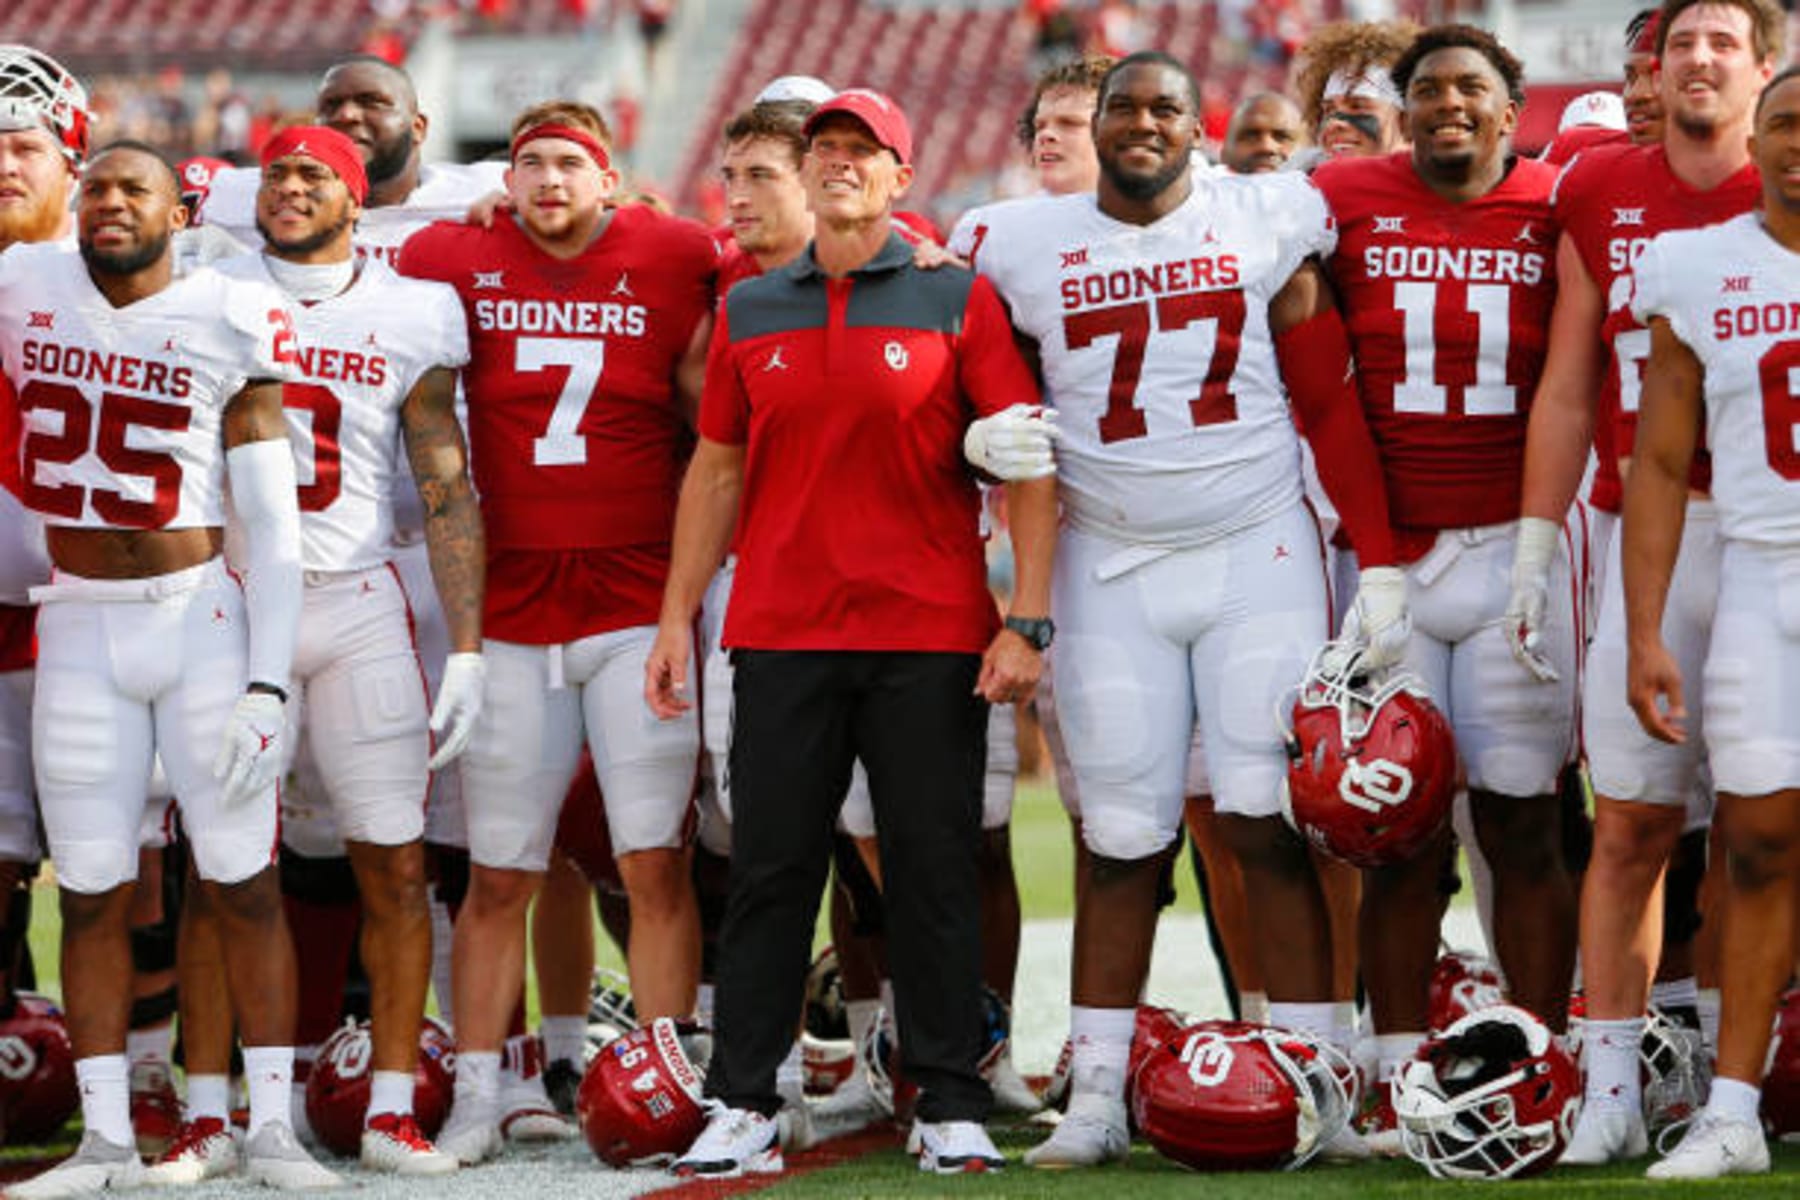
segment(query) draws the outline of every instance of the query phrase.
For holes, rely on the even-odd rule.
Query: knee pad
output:
[[[1678,944],[1690,941],[1697,935],[1704,921],[1697,902],[1707,867],[1708,830],[1700,829],[1684,834],[1680,839],[1667,871],[1664,896],[1664,943]]]
[[[354,903],[360,898],[349,858],[315,858],[301,855],[283,846],[280,852],[280,881],[283,896],[311,905],[333,907]]]
[[[833,858],[838,875],[850,896],[852,916],[852,930],[857,936],[868,937],[882,936],[885,932],[884,905],[880,890],[859,853],[854,839],[844,834],[835,834],[833,841]]]

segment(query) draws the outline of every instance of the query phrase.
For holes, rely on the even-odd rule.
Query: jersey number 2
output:
[[[1136,394],[1152,332],[1174,334],[1194,326],[1212,325],[1214,334],[1210,356],[1198,396],[1187,401],[1187,418],[1195,428],[1236,421],[1238,406],[1229,386],[1237,365],[1246,311],[1244,293],[1235,290],[1184,293],[1090,310],[1064,317],[1065,342],[1070,351],[1085,348],[1101,337],[1117,336],[1107,407],[1098,424],[1103,444],[1142,437],[1148,433],[1144,410],[1136,405]]]

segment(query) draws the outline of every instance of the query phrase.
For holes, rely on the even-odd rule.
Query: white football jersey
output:
[[[466,325],[460,299],[448,285],[400,277],[376,257],[362,261],[356,279],[343,293],[316,304],[292,305],[299,339],[294,379],[283,387],[289,436],[295,453],[302,522],[302,561],[306,569],[337,572],[359,570],[385,563],[391,555],[396,481],[402,479],[400,413],[405,401],[424,374],[436,366],[457,370],[469,360]],[[226,276],[276,286],[259,252],[225,261],[216,268]]]
[[[51,525],[150,529],[223,525],[224,474],[223,411],[228,402],[251,380],[287,378],[297,349],[292,317],[284,296],[267,284],[236,280],[204,268],[135,303],[117,309],[96,288],[79,253],[51,245],[16,245],[0,255],[0,362],[17,390],[23,421],[21,460],[23,499]]]
[[[992,206],[967,235],[975,269],[992,280],[1009,306],[1015,326],[1038,343],[1048,402],[1058,409],[1057,463],[1064,509],[1073,523],[1121,540],[1155,546],[1192,545],[1259,522],[1297,502],[1301,494],[1298,440],[1280,377],[1267,318],[1268,304],[1308,256],[1330,253],[1336,236],[1322,196],[1300,175],[1195,175],[1191,196],[1180,208],[1147,227],[1122,223],[1102,213],[1093,195],[1039,198]]]
[[[379,256],[391,267],[397,260],[400,247],[409,236],[436,220],[462,221],[475,201],[504,188],[505,163],[481,162],[473,164],[435,163],[422,166],[418,185],[402,204],[365,207],[353,235],[358,256]],[[216,173],[199,217],[202,225],[219,227],[246,246],[260,246],[263,240],[256,227],[256,200],[262,175],[258,168],[232,168]]]
[[[1661,316],[1703,365],[1707,444],[1713,459],[1712,483],[1721,532],[1725,538],[1789,545],[1800,544],[1800,258],[1767,235],[1758,213],[1749,213],[1712,227],[1663,233],[1652,240],[1637,262],[1632,308],[1640,323]]]

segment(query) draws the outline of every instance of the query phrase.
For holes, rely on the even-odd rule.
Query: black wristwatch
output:
[[[1049,617],[1035,618],[1025,618],[1013,616],[1007,616],[1004,621],[1005,628],[1019,635],[1040,652],[1047,650],[1054,640],[1055,628],[1053,621]]]

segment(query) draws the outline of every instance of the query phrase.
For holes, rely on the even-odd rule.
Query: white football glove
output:
[[[286,728],[284,706],[280,698],[269,692],[244,692],[238,700],[230,717],[223,742],[213,764],[214,777],[222,781],[221,803],[228,807],[248,802],[267,792],[276,784],[283,767]]]
[[[1407,583],[1405,572],[1399,567],[1372,567],[1361,570],[1355,599],[1343,622],[1341,638],[1360,648],[1362,664],[1370,671],[1379,671],[1399,664],[1404,658],[1412,627],[1411,617],[1406,603]]]
[[[430,730],[438,736],[437,748],[427,767],[434,772],[457,758],[467,747],[483,706],[486,663],[479,652],[456,652],[447,656],[443,677],[430,719]]]
[[[1055,410],[1032,404],[1016,404],[998,413],[972,422],[964,436],[964,452],[966,460],[977,468],[1003,481],[1017,481],[1041,478],[1056,473],[1052,445],[1060,433],[1055,424]]]
[[[1554,522],[1541,518],[1525,517],[1520,520],[1511,575],[1511,593],[1503,621],[1503,631],[1515,659],[1540,683],[1559,680],[1559,672],[1541,652],[1542,630],[1546,611],[1550,571],[1562,529]]]

